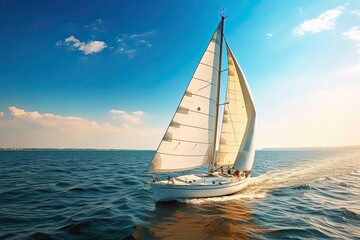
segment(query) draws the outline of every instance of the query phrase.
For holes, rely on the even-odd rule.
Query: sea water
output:
[[[145,184],[149,179],[146,169],[154,153],[152,151],[33,151],[0,151],[0,239],[360,239],[360,151],[257,151],[251,180],[249,186],[241,192],[230,196],[184,200],[177,202],[155,203],[149,185]]]

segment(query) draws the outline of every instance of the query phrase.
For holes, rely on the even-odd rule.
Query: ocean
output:
[[[24,150],[22,151],[0,151],[0,239],[360,239],[360,150],[336,151],[265,150],[257,151],[251,180],[248,188],[237,194],[221,197],[183,200],[178,202],[155,203],[149,185],[144,183],[150,180],[146,170],[155,151],[89,151],[51,150],[44,151]]]

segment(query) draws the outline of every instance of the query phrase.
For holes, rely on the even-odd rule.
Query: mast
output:
[[[215,156],[217,137],[218,124],[219,106],[220,90],[220,86],[222,59],[222,49],[223,41],[224,23],[225,17],[223,16],[221,16],[221,27],[220,46],[219,62],[218,77],[218,86],[216,99],[216,103],[215,122],[214,141],[212,152],[212,159],[210,168],[210,172],[214,172],[215,168]]]

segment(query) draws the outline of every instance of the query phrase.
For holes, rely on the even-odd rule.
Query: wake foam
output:
[[[260,176],[251,178],[247,188],[236,194],[227,196],[207,198],[189,199],[180,200],[178,201],[193,204],[203,204],[211,202],[217,202],[241,200],[251,200],[264,199],[272,192],[277,189],[283,188],[307,186],[316,181],[322,181],[328,178],[337,177],[346,174],[351,174],[360,171],[360,152],[348,153],[350,152],[342,153],[337,152],[335,156],[325,157],[320,157],[310,160],[302,161],[297,165],[290,168],[286,168],[269,171]]]

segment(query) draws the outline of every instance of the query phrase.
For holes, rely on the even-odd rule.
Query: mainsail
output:
[[[253,141],[255,128],[255,118],[256,114],[249,87],[248,87],[246,79],[239,65],[228,44],[226,44],[228,56],[228,83],[226,93],[226,100],[227,104],[225,105],[221,131],[218,155],[216,162],[218,166],[230,166],[236,169],[246,171],[251,171],[254,159],[255,150]]]
[[[220,70],[220,42],[223,25],[220,23],[210,41],[207,48],[200,61],[169,126],[153,158],[148,170],[150,172],[168,172],[188,170],[208,164],[213,160],[213,147],[215,143],[214,134],[216,126],[216,113],[218,105],[219,78],[218,73]]]

